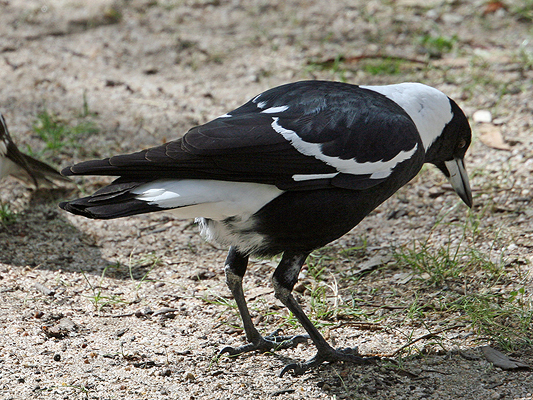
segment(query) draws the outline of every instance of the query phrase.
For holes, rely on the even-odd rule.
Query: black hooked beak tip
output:
[[[463,158],[454,158],[453,160],[445,161],[444,163],[447,170],[449,174],[448,179],[453,188],[458,195],[469,208],[472,208],[473,203],[472,196],[472,192],[470,187],[468,175],[464,166]]]

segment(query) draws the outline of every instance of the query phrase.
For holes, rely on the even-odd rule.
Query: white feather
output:
[[[412,157],[415,153],[417,148],[416,144],[410,151],[401,151],[392,159],[388,161],[380,161],[359,163],[353,159],[344,159],[328,156],[322,153],[321,148],[321,144],[306,142],[293,131],[282,127],[278,122],[279,117],[273,117],[272,128],[290,142],[293,147],[301,153],[308,156],[312,156],[321,161],[335,168],[340,172],[355,175],[363,175],[370,174],[372,179],[380,179],[388,177],[396,165]]]
[[[279,113],[285,111],[290,107],[285,105],[283,106],[271,107],[260,112],[263,113]]]
[[[255,221],[254,218],[238,218],[222,221],[218,221],[202,218],[197,218],[196,221],[199,225],[201,235],[207,240],[226,247],[234,246],[244,253],[251,253],[263,247],[265,243],[265,236],[256,232],[254,228]]]
[[[333,178],[339,174],[338,172],[336,173],[316,174],[296,174],[292,176],[293,180],[296,181],[303,181],[319,179],[329,179]]]
[[[131,191],[137,195],[136,199],[144,201],[151,205],[167,209],[180,218],[190,218],[203,217],[216,220],[223,220],[230,217],[238,216],[245,219],[252,215],[283,192],[272,185],[252,183],[186,179],[182,180],[160,179],[140,186]]]
[[[445,94],[434,88],[418,83],[401,83],[401,84],[381,86],[360,86],[361,88],[371,90],[380,93],[393,101],[403,108],[411,118],[415,124],[420,135],[425,150],[426,152],[431,145],[442,132],[446,124],[450,122],[453,116],[449,99]]]

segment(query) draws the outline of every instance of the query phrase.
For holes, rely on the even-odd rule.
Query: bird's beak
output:
[[[452,160],[444,162],[445,166],[449,173],[448,179],[452,186],[455,191],[458,195],[469,208],[471,208],[473,204],[472,196],[472,192],[470,187],[468,175],[464,166],[463,158],[455,158]]]

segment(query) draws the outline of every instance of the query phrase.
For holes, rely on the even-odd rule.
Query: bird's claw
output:
[[[219,357],[227,353],[231,358],[231,356],[235,356],[251,351],[256,350],[256,346],[254,344],[250,343],[242,346],[237,347],[227,346],[222,349],[218,354]]]
[[[230,356],[236,356],[247,352],[254,351],[267,352],[296,347],[298,344],[306,342],[309,338],[309,335],[286,336],[278,336],[281,330],[277,330],[266,337],[260,337],[260,339],[254,343],[245,344],[244,346],[234,347],[229,346],[225,347],[219,352],[219,356],[226,354]]]

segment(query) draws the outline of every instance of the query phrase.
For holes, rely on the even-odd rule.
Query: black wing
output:
[[[285,85],[266,91],[235,110],[206,124],[191,129],[183,138],[157,147],[132,154],[117,156],[105,160],[80,163],[62,172],[67,175],[83,175],[88,174],[121,176],[124,180],[137,179],[170,178],[180,179],[193,178],[254,182],[272,184],[286,190],[305,188],[338,187],[353,189],[364,189],[382,182],[401,163],[408,160],[420,168],[423,162],[423,148],[414,123],[401,107],[380,94],[348,84],[320,81],[305,81]]]

